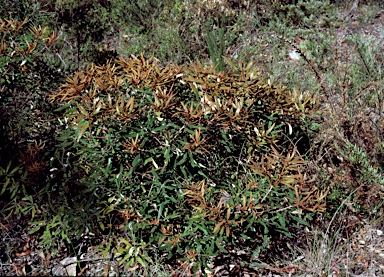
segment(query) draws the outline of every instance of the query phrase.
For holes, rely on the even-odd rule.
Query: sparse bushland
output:
[[[383,253],[380,248],[383,212],[383,59],[383,37],[380,20],[369,21],[364,15],[383,16],[375,2],[362,2],[348,23],[344,16],[350,9],[347,3],[316,1],[170,1],[165,4],[161,1],[88,1],[18,1],[9,6],[13,13],[2,11],[1,37],[1,129],[0,192],[3,205],[1,230],[3,241],[0,271],[9,274],[51,274],[52,267],[66,257],[77,256],[79,272],[86,274],[180,275],[205,274],[209,275],[263,273],[323,276],[361,274],[380,276]],[[102,267],[87,268],[94,260],[102,261]],[[291,60],[289,55],[294,49],[300,57]],[[23,263],[29,256],[40,262]],[[106,61],[119,55],[119,59]]]

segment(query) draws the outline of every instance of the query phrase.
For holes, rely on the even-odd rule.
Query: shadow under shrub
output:
[[[58,110],[61,128],[56,135],[69,161],[67,177],[71,179],[72,170],[76,171],[76,178],[72,178],[69,190],[78,190],[77,200],[82,202],[80,209],[89,216],[91,231],[116,229],[118,235],[114,239],[115,255],[120,257],[120,262],[132,266],[138,263],[146,267],[152,254],[159,250],[167,255],[167,259],[186,259],[193,262],[195,271],[204,267],[219,253],[227,253],[229,248],[239,250],[247,248],[256,255],[268,248],[268,242],[273,230],[286,236],[291,236],[291,230],[306,224],[312,213],[324,212],[326,191],[320,191],[312,185],[313,179],[305,174],[305,162],[291,142],[298,139],[301,119],[314,108],[315,103],[312,97],[263,80],[252,66],[226,60],[231,70],[217,73],[214,68],[197,63],[186,66],[168,65],[162,68],[153,58],[133,57],[127,59],[121,58],[115,62],[100,66],[88,65],[85,71],[75,72],[50,98],[63,104]],[[103,251],[109,251],[111,243]]]

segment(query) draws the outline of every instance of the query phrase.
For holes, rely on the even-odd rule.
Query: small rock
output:
[[[288,53],[290,59],[294,61],[296,61],[300,60],[300,54],[295,50],[293,50]]]
[[[58,264],[54,266],[54,267],[52,270],[52,274],[55,276],[76,276],[77,257],[67,257]]]

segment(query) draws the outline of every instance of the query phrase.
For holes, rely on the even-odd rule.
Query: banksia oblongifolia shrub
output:
[[[136,263],[145,264],[151,252],[158,248],[168,254],[168,258],[187,258],[196,263],[196,268],[206,265],[211,257],[228,251],[228,247],[249,247],[254,250],[268,247],[268,238],[273,230],[289,236],[292,229],[305,222],[311,213],[324,211],[324,197],[327,191],[321,191],[312,185],[314,178],[305,174],[305,162],[291,142],[298,139],[300,120],[316,105],[312,97],[263,80],[251,64],[246,65],[226,59],[230,70],[225,72],[216,72],[213,67],[206,67],[199,63],[186,66],[169,65],[160,67],[155,58],[133,57],[127,59],[121,58],[114,63],[110,62],[102,66],[89,65],[85,71],[77,72],[51,95],[52,101],[58,101],[63,105],[58,110],[62,127],[57,136],[67,153],[70,167],[78,173],[72,184],[80,193],[77,199],[83,208],[94,210],[94,219],[104,231],[107,218],[119,219],[113,226],[121,232],[116,245],[116,255],[121,256],[121,262],[131,266]]]

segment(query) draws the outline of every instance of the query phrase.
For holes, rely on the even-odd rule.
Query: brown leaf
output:
[[[26,256],[31,254],[31,251],[24,251],[26,252],[16,253],[16,257],[21,257]]]
[[[104,277],[107,277],[109,272],[110,266],[111,265],[105,265],[104,268],[104,275],[103,273]]]
[[[222,221],[217,224],[216,225],[213,231],[213,233],[217,233],[220,228],[225,222],[224,220]]]

